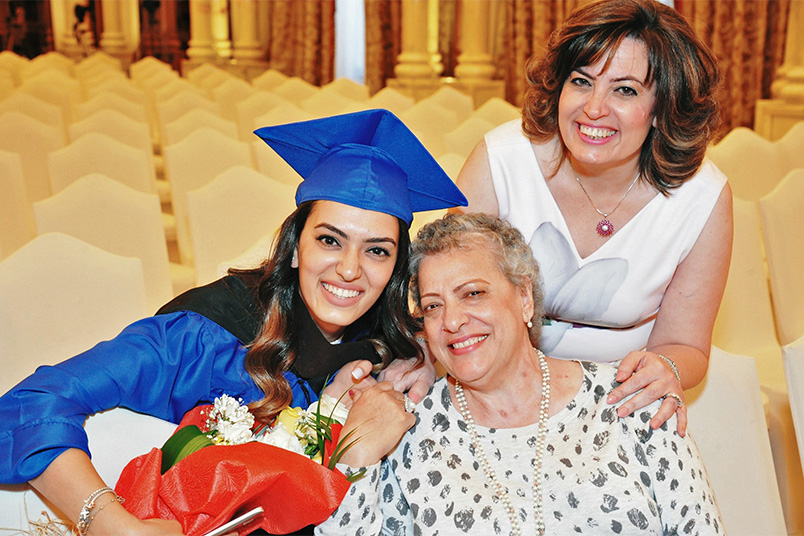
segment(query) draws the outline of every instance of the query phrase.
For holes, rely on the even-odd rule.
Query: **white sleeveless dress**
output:
[[[546,354],[554,357],[605,362],[619,361],[631,351],[645,347],[665,292],[677,267],[692,249],[726,182],[726,177],[707,159],[694,176],[667,196],[657,195],[638,213],[595,252],[585,258],[579,257],[566,223],[539,167],[530,141],[522,133],[520,120],[514,120],[493,130],[485,136],[494,188],[498,202],[500,216],[521,231],[539,263],[545,295],[545,310],[540,347]]]

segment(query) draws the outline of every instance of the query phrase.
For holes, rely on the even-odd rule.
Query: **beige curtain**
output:
[[[770,97],[770,86],[777,67],[783,62],[784,44],[790,0],[675,0],[676,7],[694,26],[699,37],[709,46],[717,57],[724,76],[724,84],[721,92],[722,114],[722,124],[721,135],[738,126],[752,127],[756,99]]]
[[[495,63],[498,67],[498,78],[506,80],[506,99],[519,106],[522,102],[527,83],[525,77],[527,61],[532,56],[538,56],[544,53],[550,36],[572,10],[590,0],[506,0],[503,13],[498,17],[497,40],[494,47]]]
[[[290,76],[297,76],[315,85],[324,85],[334,79],[334,13],[335,5],[334,0],[271,0],[270,5],[270,44],[267,58],[272,67]]]
[[[378,0],[365,0],[366,31],[366,84],[372,94],[377,92],[386,85],[385,81],[394,76],[394,67],[397,58],[401,51],[401,2],[397,0],[392,1]]]

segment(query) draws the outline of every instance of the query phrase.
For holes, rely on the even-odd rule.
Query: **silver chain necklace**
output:
[[[607,218],[616,211],[635,185],[641,174],[641,173],[636,176],[628,188],[615,207],[610,212],[605,213],[598,209],[594,203],[572,167],[570,162],[570,166],[577,182],[585,195],[596,212],[604,218],[596,224],[596,230],[599,235],[603,237],[607,237],[614,233],[614,226]]]
[[[538,536],[543,536],[545,532],[542,503],[542,469],[549,410],[550,388],[550,374],[545,355],[537,349],[542,378],[542,393],[540,405],[534,465],[533,486],[533,507]],[[455,379],[455,392],[459,410],[467,426],[475,452],[477,458],[496,495],[500,499],[509,518],[512,526],[511,535],[520,536],[522,532],[519,518],[506,489],[502,486],[490,464],[480,441],[474,421],[468,406],[461,382]]]

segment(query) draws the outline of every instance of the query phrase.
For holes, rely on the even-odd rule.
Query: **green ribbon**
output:
[[[214,445],[213,441],[202,432],[198,426],[190,425],[182,428],[173,434],[165,443],[161,449],[162,451],[161,473],[163,474],[181,460],[187,456],[208,446]]]

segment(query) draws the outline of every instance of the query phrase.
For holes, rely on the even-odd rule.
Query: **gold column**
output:
[[[492,80],[496,70],[494,66],[491,51],[490,31],[491,11],[491,0],[463,0],[460,5],[461,12],[460,35],[460,45],[461,53],[457,59],[458,63],[455,68],[456,81],[453,86],[472,96],[476,107],[492,97],[504,98],[505,94],[504,80]]]
[[[211,58],[215,55],[212,46],[211,15],[211,0],[189,0],[190,16],[190,39],[188,44],[187,55],[191,60],[197,59],[202,60]]]
[[[440,85],[439,74],[433,64],[434,57],[429,48],[430,12],[430,0],[402,0],[401,49],[394,71],[396,77],[387,81],[388,86],[408,94],[418,100],[436,91]],[[438,59],[436,65],[440,65],[440,59]]]
[[[460,36],[460,44],[461,54],[457,57],[458,64],[455,68],[456,78],[470,80],[491,80],[495,70],[490,52],[489,41],[489,33],[490,8],[488,0],[463,0],[460,5],[461,13]]]
[[[269,63],[265,60],[267,49],[260,40],[260,28],[257,21],[267,21],[270,15],[261,9],[262,2],[258,0],[230,0],[233,49],[234,60],[229,68],[246,80],[250,80],[269,68]]]
[[[83,44],[78,41],[74,27],[76,23],[75,10],[75,5],[87,6],[87,0],[51,0],[50,4],[55,50],[71,57],[79,57],[84,55],[85,50]],[[90,43],[94,40],[91,29],[87,23],[78,24],[78,31],[81,35],[83,43]]]
[[[217,57],[223,59],[229,59],[232,55],[232,43],[230,39],[229,28],[229,7],[228,0],[210,0],[211,9],[210,18],[211,25],[212,47]]]
[[[260,48],[260,44],[257,38],[258,32],[257,22],[258,20],[258,14],[257,3],[253,0],[231,0],[232,35],[234,50],[233,54],[236,59],[260,59],[263,53]]]
[[[102,5],[103,30],[100,42],[101,49],[108,54],[113,55],[123,52],[126,47],[126,40],[122,30],[121,7],[123,4],[118,0],[103,0]]]
[[[775,140],[783,136],[795,122],[804,120],[804,1],[791,1],[786,36],[786,45],[784,62],[777,72],[777,79],[772,83],[771,90],[772,98],[757,101],[754,127],[757,132],[770,140]]]

